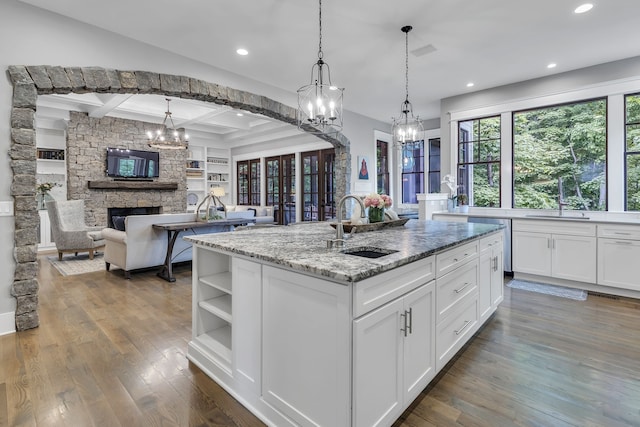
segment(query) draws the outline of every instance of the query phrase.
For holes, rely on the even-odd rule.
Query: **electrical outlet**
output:
[[[13,201],[0,201],[0,216],[13,216],[14,212]]]

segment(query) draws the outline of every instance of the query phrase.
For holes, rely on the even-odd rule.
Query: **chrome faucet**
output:
[[[340,200],[338,204],[337,211],[336,238],[327,242],[329,248],[334,246],[341,247],[344,245],[344,230],[342,221],[343,219],[343,210],[344,204],[347,199],[351,198],[355,200],[360,204],[361,210],[361,218],[365,218],[365,208],[364,204],[360,198],[356,196],[352,195],[344,195]]]
[[[562,195],[563,192],[562,177],[558,177],[558,200],[559,216],[563,216],[563,208],[564,206],[568,206],[569,204],[564,201]]]

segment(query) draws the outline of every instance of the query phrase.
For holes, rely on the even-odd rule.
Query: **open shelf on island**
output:
[[[231,323],[232,319],[232,302],[231,295],[226,294],[199,302],[199,306],[212,314],[217,316],[222,319],[230,323]]]
[[[218,289],[230,294],[232,293],[232,274],[228,271],[223,272],[204,276],[199,278],[200,282],[207,285]]]

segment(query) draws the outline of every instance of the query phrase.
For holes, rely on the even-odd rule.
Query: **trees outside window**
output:
[[[500,207],[500,161],[501,139],[500,116],[481,118],[458,122],[458,153],[457,194],[467,194],[469,206],[484,207]]]
[[[582,210],[607,210],[606,187],[606,113],[607,107],[606,98],[517,112],[513,112],[513,146],[514,208],[558,209],[559,188],[558,179],[562,180],[562,192],[561,197],[569,209]]]
[[[625,191],[625,210],[630,211],[640,211],[640,94],[634,94],[625,96],[625,176],[626,180]]]
[[[253,159],[237,162],[237,200],[239,205],[260,205],[260,159]]]

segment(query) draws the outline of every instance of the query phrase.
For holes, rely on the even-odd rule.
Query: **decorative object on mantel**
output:
[[[422,138],[422,134],[424,130],[422,123],[418,115],[414,117],[412,105],[408,98],[409,91],[408,86],[409,65],[408,60],[409,56],[408,43],[408,33],[412,30],[412,26],[404,26],[400,29],[405,35],[405,85],[406,95],[405,100],[401,106],[401,115],[397,118],[393,118],[393,123],[392,128],[394,144],[396,148],[400,149],[404,148],[405,144],[416,141]]]
[[[364,201],[364,205],[368,208],[369,223],[374,223],[383,222],[385,217],[384,213],[384,209],[392,206],[392,200],[389,196],[382,194],[373,193],[365,197]]]
[[[297,123],[300,129],[313,134],[333,135],[339,133],[343,127],[342,108],[343,88],[332,85],[329,66],[323,59],[322,44],[322,0],[319,0],[319,39],[318,60],[312,67],[310,84],[303,86],[297,90],[298,96]]]
[[[196,208],[197,221],[202,222],[209,222],[226,218],[226,207],[220,198],[225,196],[225,190],[221,187],[212,187],[209,193]],[[222,207],[222,211],[218,210],[218,205]],[[202,208],[204,204],[204,210]]]
[[[49,200],[53,200],[53,197],[48,193],[55,187],[59,185],[57,183],[47,182],[37,184],[36,188],[37,210],[45,210],[46,208],[45,202]]]
[[[147,134],[149,140],[147,145],[150,147],[160,149],[187,149],[189,137],[184,128],[176,128],[172,118],[172,114],[169,107],[170,98],[166,98],[167,104],[167,110],[163,121],[161,127],[157,129],[155,133],[148,131]]]
[[[390,227],[394,227],[403,226],[410,218],[403,218],[396,220],[388,220],[381,222],[365,224],[353,224],[349,222],[343,222],[343,228],[344,232],[349,233],[353,232],[357,233],[375,231]],[[335,223],[329,223],[334,229],[338,225]]]

